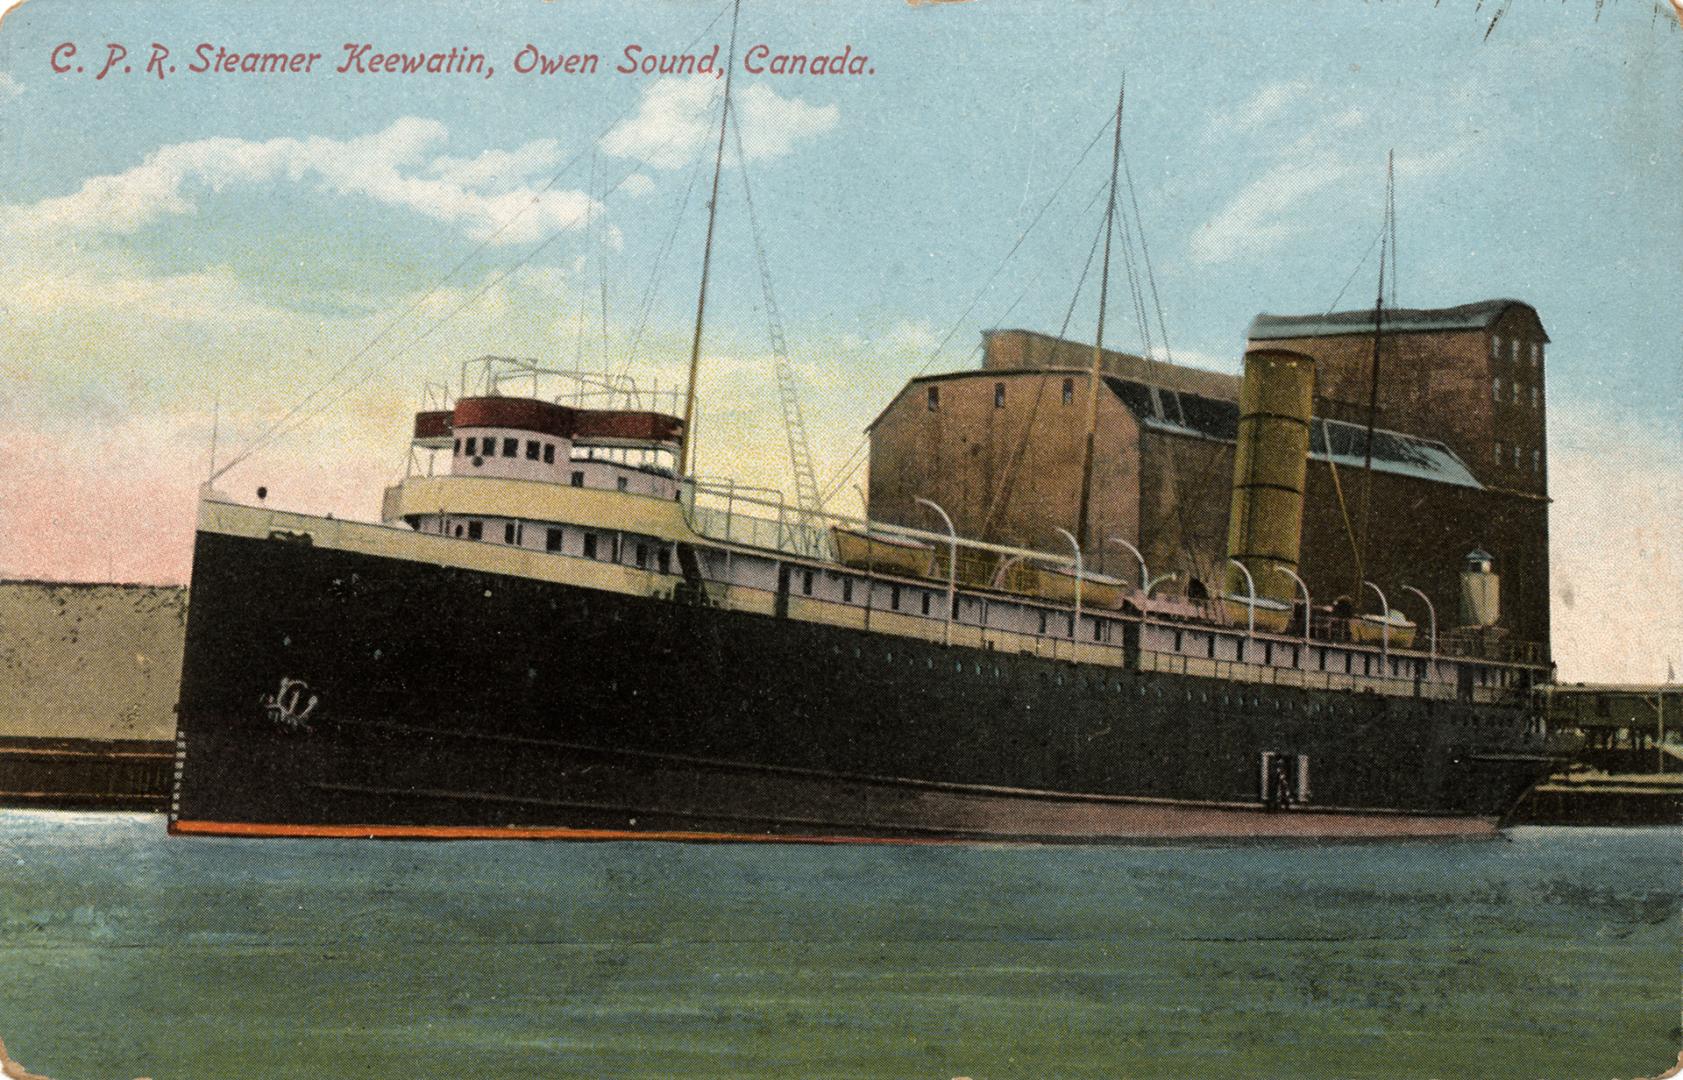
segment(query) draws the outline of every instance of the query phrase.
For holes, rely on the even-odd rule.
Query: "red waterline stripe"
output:
[[[970,842],[961,839],[767,834],[689,831],[626,830],[528,826],[413,826],[391,825],[311,825],[178,820],[169,824],[168,833],[256,837],[466,840],[464,839],[610,841],[636,840],[698,842],[929,845]]]

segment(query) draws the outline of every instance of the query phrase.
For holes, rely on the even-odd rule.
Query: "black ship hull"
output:
[[[1550,767],[1543,740],[1524,705],[1448,701],[1226,681],[972,649],[714,606],[679,589],[643,596],[272,538],[258,539],[205,530],[197,536],[181,695],[172,832],[256,835],[721,839],[725,840],[1106,842],[1164,838],[1430,836],[1487,834]],[[1285,788],[1270,785],[1270,763],[1293,762]]]

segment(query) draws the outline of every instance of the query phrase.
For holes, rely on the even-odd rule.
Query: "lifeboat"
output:
[[[914,577],[932,577],[933,545],[907,538],[834,526],[830,530],[836,559],[844,565],[870,571]]]

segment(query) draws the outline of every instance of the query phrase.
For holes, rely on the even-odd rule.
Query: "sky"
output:
[[[1016,325],[1090,339],[1097,310],[1091,282],[1067,315],[1098,224],[1117,86],[1126,77],[1124,148],[1167,333],[1152,329],[1156,355],[1236,373],[1250,317],[1370,304],[1387,152],[1396,154],[1398,303],[1424,307],[1511,296],[1535,305],[1552,340],[1547,371],[1555,648],[1564,679],[1662,679],[1683,653],[1683,191],[1683,29],[1669,4],[1643,0],[1524,5],[1474,0],[1354,3],[743,3],[740,50],[865,57],[854,75],[745,74],[733,84],[748,177],[819,471],[847,513],[862,428],[914,373],[973,367],[982,330]],[[722,2],[132,3],[26,0],[0,22],[0,576],[184,582],[189,571],[194,503],[212,456],[226,464],[278,421],[283,428],[218,482],[242,498],[262,483],[278,506],[376,519],[381,488],[403,474],[409,420],[427,382],[455,381],[463,361],[491,352],[632,371],[646,386],[682,384],[695,302],[720,79],[615,73],[628,45],[655,54],[728,47],[730,11]],[[751,231],[733,151],[721,190],[697,435],[701,471],[791,488]],[[385,52],[483,52],[489,74],[339,72],[348,42]],[[191,72],[202,43],[215,52],[320,52],[308,73]],[[521,74],[522,52],[599,54],[596,74]],[[1142,352],[1144,336],[1120,285],[1107,318],[1107,344]],[[110,42],[128,50],[103,79]]]

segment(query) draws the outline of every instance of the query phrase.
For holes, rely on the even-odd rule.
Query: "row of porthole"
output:
[[[1222,707],[1244,707],[1247,703],[1242,695],[1235,702],[1231,695],[1223,694],[1221,702]],[[1311,702],[1302,709],[1306,715],[1319,714],[1321,707],[1318,702]],[[1263,702],[1259,695],[1252,695],[1249,704],[1252,709],[1264,708]],[[1275,712],[1284,712],[1284,701],[1279,698],[1271,698],[1271,702]],[[1108,688],[1115,693],[1124,692],[1124,683],[1112,680]],[[1211,700],[1208,691],[1198,691],[1198,703],[1209,704]],[[1158,701],[1164,698],[1162,686],[1155,686],[1150,689]],[[1147,686],[1143,683],[1136,683],[1137,693],[1142,698],[1147,695]],[[991,666],[991,674],[996,679],[1003,678],[1003,670],[997,666]],[[963,660],[954,660],[954,672],[962,674],[964,667]],[[1061,672],[1054,676],[1054,684],[1061,687],[1065,681]],[[1184,691],[1186,703],[1194,703],[1193,690]],[[854,659],[862,659],[862,647],[853,646]],[[980,662],[972,664],[975,675],[984,675]],[[925,657],[926,670],[934,670],[933,657]],[[884,652],[884,661],[890,663],[894,660],[893,651]],[[1348,717],[1354,717],[1354,710],[1347,707],[1343,712]],[[832,653],[840,656],[841,646],[832,646]],[[917,658],[908,656],[908,664],[915,667]],[[1336,715],[1337,709],[1328,706],[1328,715]],[[1106,685],[1101,681],[1097,689],[1104,690]]]

